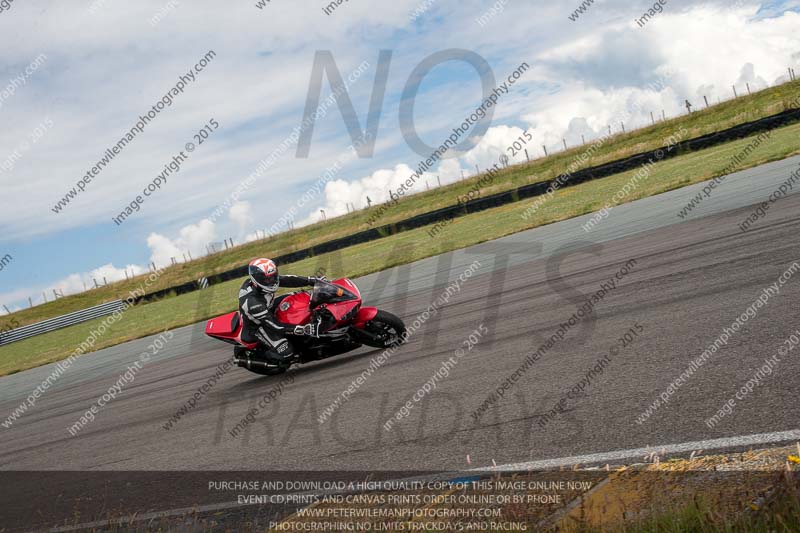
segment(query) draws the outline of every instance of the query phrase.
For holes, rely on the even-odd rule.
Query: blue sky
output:
[[[399,100],[410,73],[426,56],[451,47],[475,51],[489,63],[499,83],[523,61],[531,67],[497,106],[490,130],[470,153],[448,161],[426,178],[432,183],[438,174],[445,183],[490,164],[526,129],[534,136],[531,152],[539,157],[543,144],[555,150],[565,136],[570,144],[596,136],[611,122],[625,121],[628,127],[647,123],[650,109],[676,115],[684,99],[729,98],[731,84],[773,85],[800,63],[798,2],[669,2],[662,14],[641,29],[633,23],[653,2],[599,0],[574,23],[568,17],[580,2],[508,1],[483,27],[475,21],[499,2],[436,0],[413,22],[410,14],[427,0],[398,0],[383,4],[352,0],[327,17],[320,9],[327,2],[274,0],[261,11],[250,0],[236,3],[102,0],[60,3],[28,0],[0,13],[0,165],[17,150],[10,168],[1,172],[4,202],[0,215],[0,255],[11,254],[15,260],[0,272],[0,302],[13,308],[56,287],[70,294],[93,277],[121,278],[125,269],[142,272],[152,260],[162,266],[183,253],[203,254],[207,243],[230,237],[240,243],[277,221],[347,149],[351,141],[336,105],[316,125],[309,159],[297,159],[293,149],[277,161],[216,221],[206,220],[301,121],[316,50],[330,50],[345,78],[366,61],[369,65],[348,90],[363,127],[381,48],[394,50],[373,158],[350,158],[321,194],[300,209],[296,224],[315,222],[322,207],[330,216],[345,213],[347,202],[363,208],[366,196],[382,202],[389,188],[405,180],[421,158],[405,144],[398,125]],[[422,82],[415,115],[418,133],[431,145],[440,143],[481,101],[480,83],[474,68],[452,61],[436,69]],[[217,56],[169,107],[58,215],[50,209],[122,134],[210,49]],[[120,227],[111,221],[212,117],[221,125],[169,181]],[[10,94],[1,92],[38,57],[47,58]],[[44,121],[50,125],[38,141],[20,149]],[[331,91],[325,81],[322,99]]]

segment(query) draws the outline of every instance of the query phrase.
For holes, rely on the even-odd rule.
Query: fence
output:
[[[18,328],[0,334],[0,346],[8,344],[31,337],[73,325],[93,319],[109,315],[123,308],[124,304],[122,300],[115,300],[117,301],[108,302],[89,308]]]

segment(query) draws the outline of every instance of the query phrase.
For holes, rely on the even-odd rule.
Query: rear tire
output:
[[[363,339],[363,344],[376,348],[389,348],[398,347],[405,343],[403,335],[407,331],[404,323],[400,318],[386,311],[378,310],[376,316],[366,324],[365,330],[374,338]]]

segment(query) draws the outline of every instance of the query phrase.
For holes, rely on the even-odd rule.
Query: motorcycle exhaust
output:
[[[261,368],[265,368],[274,369],[279,368],[278,365],[273,364],[263,361],[254,360],[248,357],[247,359],[234,358],[234,362],[238,367],[245,368],[249,370],[254,366]]]
[[[378,336],[368,331],[361,329],[355,328],[351,328],[348,333],[351,339],[360,344],[368,344],[376,342],[379,340]]]

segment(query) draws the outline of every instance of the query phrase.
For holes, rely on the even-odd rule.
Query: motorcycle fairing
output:
[[[243,328],[243,322],[238,311],[217,317],[206,322],[205,334],[231,344],[238,344],[243,346],[248,349],[255,349],[259,345],[256,343],[246,343],[242,341],[241,336]]]

